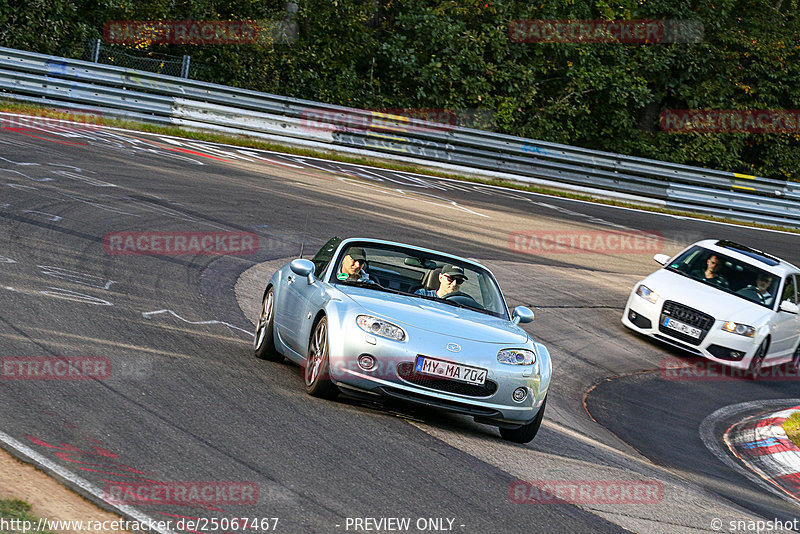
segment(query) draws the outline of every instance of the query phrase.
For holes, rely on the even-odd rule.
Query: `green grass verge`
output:
[[[730,223],[749,227],[781,230],[800,234],[800,228],[790,228],[767,224],[746,222],[710,215],[625,202],[562,190],[555,188],[538,186],[507,180],[484,178],[443,172],[430,167],[393,162],[377,158],[352,156],[332,151],[313,150],[286,144],[267,142],[252,137],[221,134],[188,128],[173,126],[163,126],[133,121],[101,117],[91,123],[184,138],[280,152],[295,155],[314,157],[359,165],[369,165],[390,170],[418,173],[431,176],[504,187],[517,190],[533,192],[557,197],[581,200],[602,204],[695,218],[710,221]],[[8,100],[0,100],[0,111],[10,112],[70,120],[75,120],[76,114],[61,112],[50,107],[16,102]]]
[[[794,444],[800,447],[800,412],[795,412],[784,422],[783,427],[784,431]]]
[[[33,528],[37,527],[39,522],[39,518],[30,513],[31,507],[27,502],[16,499],[0,499],[0,534],[24,534],[27,526],[27,532],[33,532]],[[46,530],[36,531],[37,534],[54,534],[52,531]]]

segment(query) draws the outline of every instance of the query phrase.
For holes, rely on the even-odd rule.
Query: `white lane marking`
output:
[[[0,439],[8,448],[12,449],[22,456],[28,459],[36,466],[67,481],[81,490],[94,496],[121,516],[129,518],[152,527],[152,530],[160,534],[175,534],[170,530],[154,528],[157,524],[155,520],[130,506],[122,504],[115,504],[105,499],[104,491],[74,473],[50,460],[26,445],[20,442],[4,432],[0,431]]]
[[[46,219],[53,222],[57,222],[63,219],[63,217],[45,212],[40,211],[36,210],[23,210],[22,213],[43,215]]]
[[[13,263],[17,263],[17,261],[10,258],[4,256],[0,256],[0,263],[9,263],[9,264]]]
[[[55,174],[69,178],[74,180],[83,182],[96,187],[117,187],[117,185],[97,179],[88,177],[83,175],[67,171],[57,170],[59,171],[50,171]]]
[[[149,312],[142,312],[142,316],[149,319],[153,316],[161,314],[169,314],[184,322],[194,325],[204,325],[221,324],[245,333],[252,337],[255,335],[251,332],[243,329],[226,322],[216,320],[194,321],[187,320],[171,310],[167,309],[158,310]]]
[[[53,287],[48,287],[46,291],[45,290],[39,291],[39,293],[56,298],[76,302],[86,303],[96,305],[113,306],[112,303],[103,299],[61,288]]]
[[[773,406],[783,407],[791,403],[797,404],[800,399],[776,399],[770,400],[750,401],[727,406],[717,410],[705,418],[701,423],[699,429],[700,437],[706,447],[723,463],[736,472],[741,474],[762,488],[793,504],[797,504],[795,500],[752,471],[745,468],[734,460],[730,455],[725,452],[718,442],[714,432],[716,424],[722,420],[741,413],[761,408],[768,409]]]
[[[247,155],[256,159],[264,161],[269,163],[287,167],[292,168],[301,169],[305,168],[300,165],[298,165],[286,162],[282,162],[266,158],[259,155],[248,150],[243,150],[241,149],[237,152]]]
[[[8,172],[18,174],[24,177],[29,180],[37,182],[53,181],[53,178],[33,178],[22,172],[11,169],[0,169],[0,172]]]
[[[115,282],[98,276],[82,272],[59,267],[43,265],[36,265],[41,270],[42,274],[95,288],[108,290]]]

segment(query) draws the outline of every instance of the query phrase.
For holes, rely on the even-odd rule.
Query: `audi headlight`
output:
[[[646,286],[640,283],[635,293],[644,299],[649,301],[652,303],[656,303],[659,298],[659,294],[653,291]]]
[[[737,323],[731,321],[727,321],[722,325],[722,329],[728,332],[748,337],[754,337],[756,330],[753,326]]]
[[[504,364],[521,365],[530,365],[534,364],[536,360],[536,356],[533,351],[526,349],[501,349],[497,355],[497,361]]]
[[[367,315],[359,315],[356,319],[358,326],[363,330],[368,333],[396,341],[405,341],[406,337],[406,332],[400,327],[387,321]]]

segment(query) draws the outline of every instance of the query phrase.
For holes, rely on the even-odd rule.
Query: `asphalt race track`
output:
[[[800,264],[800,236],[743,228],[305,158],[84,126],[82,130],[0,128],[0,357],[40,362],[82,357],[107,365],[108,373],[81,380],[14,379],[5,371],[0,383],[0,430],[4,448],[24,456],[14,442],[50,462],[97,501],[123,485],[207,482],[226,488],[213,503],[123,502],[155,521],[216,517],[279,518],[265,527],[278,532],[393,531],[388,523],[355,523],[355,518],[410,518],[411,532],[687,532],[708,530],[710,518],[793,518],[799,509],[717,460],[702,443],[697,429],[704,418],[719,408],[744,401],[799,397],[796,382],[675,383],[658,378],[662,360],[681,355],[629,333],[618,321],[632,283],[655,269],[654,252],[671,253],[702,237],[734,238]],[[308,256],[332,235],[375,237],[422,245],[477,259],[495,272],[511,306],[530,305],[537,319],[525,328],[549,347],[555,373],[543,429],[532,443],[522,446],[504,443],[495,429],[458,416],[404,406],[324,401],[306,396],[298,367],[256,360],[251,353],[253,309],[270,269],[299,254],[302,242]],[[509,496],[515,480],[658,480],[665,490],[658,502],[616,505],[585,503],[517,504]],[[257,247],[246,254],[122,254],[109,247],[109,236],[122,232],[238,232],[257,235]],[[515,232],[566,232],[593,236],[638,231],[660,236],[656,250],[546,251],[515,238]]]

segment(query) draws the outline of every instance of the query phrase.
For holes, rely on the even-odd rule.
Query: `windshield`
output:
[[[427,253],[411,248],[365,242],[354,242],[345,247],[335,262],[335,268],[331,280],[332,284],[351,285],[409,295],[421,299],[435,300],[458,307],[463,307],[507,319],[508,315],[506,306],[496,281],[490,273],[477,265],[441,255]]]
[[[740,297],[765,307],[772,308],[779,283],[778,277],[750,264],[696,245],[683,253],[664,268],[691,278],[720,290]]]

